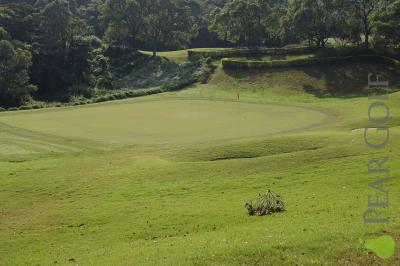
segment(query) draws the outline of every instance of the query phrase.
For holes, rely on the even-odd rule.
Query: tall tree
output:
[[[145,20],[144,35],[143,39],[147,47],[151,48],[154,56],[159,49],[179,49],[185,47],[193,36],[197,33],[197,28],[191,15],[191,12],[185,1],[165,0],[154,0],[150,2],[147,2],[145,16]]]
[[[233,0],[225,5],[221,11],[217,14],[213,23],[210,29],[218,34],[220,38],[225,39],[237,44],[244,44],[247,46],[253,46],[261,44],[265,36],[264,26],[262,25],[262,21],[265,14],[266,10],[263,10],[258,0]]]
[[[284,17],[287,11],[288,5],[287,0],[259,0],[260,5],[262,10],[264,14],[263,14],[261,22],[263,26],[265,32],[265,36],[264,45],[273,46],[282,46],[282,29],[281,25],[282,21],[282,17]]]
[[[368,50],[370,43],[370,36],[372,32],[373,28],[373,22],[374,12],[378,10],[382,5],[383,1],[381,0],[350,0],[353,6],[355,16],[359,21],[362,27],[362,29],[364,37],[364,45]]]
[[[388,45],[396,47],[400,47],[400,0],[396,0],[384,7],[381,11],[377,16],[376,21],[376,30],[377,40],[384,45]]]
[[[69,1],[63,0],[56,0],[46,5],[42,11],[41,15],[40,32],[37,40],[37,44],[34,45],[35,49],[33,73],[34,82],[40,86],[39,94],[47,96],[63,95],[64,99],[77,92],[76,88],[84,87],[97,86],[97,73],[104,73],[97,68],[94,72],[92,64],[96,63],[95,59],[101,52],[102,43],[100,39],[92,35],[90,29],[86,23],[73,14],[70,9]]]
[[[333,36],[339,44],[343,47],[349,45],[358,45],[361,43],[361,39],[362,29],[360,24],[357,19],[354,15],[352,3],[348,0],[334,0],[335,10],[334,15],[336,19],[336,28],[335,32]]]
[[[37,31],[38,25],[38,11],[30,5],[26,3],[22,2],[23,3],[18,3],[0,4],[0,24],[4,29],[8,31],[10,35],[13,39],[28,43],[32,41]]]
[[[31,56],[30,52],[22,47],[20,47],[7,40],[0,40],[0,105],[5,106],[16,106],[20,105],[29,98],[32,93],[36,90],[35,86],[31,84],[28,72],[31,65]]]
[[[144,20],[146,4],[146,0],[107,0],[103,12],[103,18],[108,25],[108,28],[106,34],[106,38],[111,45],[120,46],[137,49],[144,30]]]
[[[50,93],[55,90],[64,90],[66,81],[64,80],[65,75],[64,69],[68,62],[68,51],[72,41],[73,33],[73,16],[70,10],[68,1],[62,0],[55,0],[45,6],[41,13],[41,20],[39,28],[39,35],[35,48],[33,74],[35,84],[39,85],[41,93]]]
[[[308,40],[309,44],[314,43],[319,47],[324,47],[329,37],[333,35],[336,28],[337,22],[335,18],[335,10],[334,5],[332,0],[302,0],[300,5],[298,5],[293,18],[296,32]]]
[[[39,36],[39,43],[43,53],[58,54],[62,57],[66,55],[67,50],[72,40],[73,32],[73,16],[70,10],[68,1],[62,0],[56,0],[46,5],[42,12],[41,21],[39,28],[40,35]]]
[[[285,43],[292,44],[300,42],[302,36],[297,32],[297,26],[295,23],[295,18],[297,10],[300,10],[301,4],[301,2],[296,0],[290,0],[287,7],[286,12],[281,18],[280,23],[281,30],[280,32],[281,38]]]

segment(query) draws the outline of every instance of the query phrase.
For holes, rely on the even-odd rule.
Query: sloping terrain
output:
[[[400,192],[400,186],[395,177],[385,182],[391,199],[389,208],[380,210],[391,219],[388,225],[364,225],[363,217],[368,205],[368,195],[375,192],[367,185],[380,177],[367,174],[368,161],[391,156],[386,165],[393,177],[399,175],[400,122],[399,92],[391,93],[387,103],[390,108],[390,141],[386,149],[372,150],[365,144],[363,131],[351,131],[368,125],[369,102],[363,89],[367,83],[368,73],[383,69],[380,65],[341,65],[319,68],[295,68],[276,71],[223,71],[220,66],[208,84],[199,84],[182,91],[165,93],[141,98],[88,106],[1,114],[0,119],[4,133],[0,137],[0,265],[71,265],[152,265],[156,264],[177,265],[309,265],[314,264],[381,265],[397,265],[400,261],[399,253],[385,262],[363,249],[362,240],[388,233],[400,241],[399,202],[394,199]],[[282,195],[288,208],[286,212],[263,217],[249,217],[244,206],[245,202],[270,188]],[[397,85],[398,77],[390,74],[390,70],[383,70]],[[63,152],[48,149],[56,143]],[[330,94],[331,90],[340,91],[340,95]],[[230,128],[240,118],[240,124]],[[334,81],[341,85],[335,88]],[[381,136],[374,134],[375,140]]]

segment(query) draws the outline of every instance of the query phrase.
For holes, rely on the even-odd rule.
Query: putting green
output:
[[[313,110],[291,106],[272,105],[223,101],[191,100],[175,100],[171,99],[159,101],[138,101],[134,100],[72,108],[52,109],[24,112],[8,113],[0,115],[0,122],[16,127],[32,131],[70,138],[94,140],[109,143],[136,144],[182,143],[215,140],[262,136],[266,136],[309,127],[321,123],[327,119],[326,114]]]

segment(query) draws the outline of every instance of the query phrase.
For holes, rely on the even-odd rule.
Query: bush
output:
[[[6,109],[2,107],[0,107],[0,112],[2,112],[6,111]]]
[[[204,84],[207,83],[211,75],[214,71],[215,70],[215,66],[212,64],[212,60],[209,56],[208,58],[201,58],[199,62],[199,66],[197,70],[193,74],[194,78],[198,81]]]
[[[196,82],[197,80],[193,77],[185,77],[187,78],[182,78],[180,79],[176,78],[169,81],[165,83],[162,87],[163,91],[176,91],[184,88]]]
[[[400,67],[400,62],[394,59],[388,57],[376,55],[352,55],[354,56],[332,57],[319,57],[309,58],[293,59],[285,60],[263,61],[246,60],[230,59],[226,58],[222,60],[222,64],[224,69],[257,68],[272,68],[293,67],[330,64],[360,62],[375,62],[389,64],[396,67]]]
[[[44,107],[43,105],[39,104],[33,104],[32,107],[32,109],[40,109]]]
[[[110,100],[111,99],[107,96],[101,96],[96,98],[95,97],[94,102],[98,103],[103,102]]]
[[[70,86],[68,89],[68,95],[71,95],[71,98],[82,98],[82,96],[88,98],[93,97],[94,93],[94,89],[86,85],[76,85],[74,86]]]
[[[247,210],[249,215],[254,216],[260,216],[269,215],[273,213],[286,211],[285,210],[285,205],[284,201],[280,195],[273,192],[274,191],[268,190],[269,191],[265,194],[261,194],[256,198],[251,200],[245,204],[245,206]]]
[[[315,51],[315,55],[318,57],[341,57],[346,56],[365,55],[374,55],[375,53],[374,51],[366,49],[365,47],[342,47],[340,48],[326,48]]]
[[[202,57],[209,57],[213,59],[220,59],[226,57],[235,57],[250,56],[273,55],[290,55],[310,53],[315,52],[317,48],[309,47],[296,47],[294,48],[237,48],[221,50],[209,51],[198,51],[190,50],[188,51],[189,59],[193,60],[198,59]]]
[[[24,105],[26,106],[22,106],[18,109],[21,110],[29,110],[33,109],[33,107],[29,105]]]
[[[11,111],[17,111],[20,109],[16,107],[11,107],[6,110]]]

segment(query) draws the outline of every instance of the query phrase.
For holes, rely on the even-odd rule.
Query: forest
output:
[[[113,90],[118,72],[113,62],[120,62],[122,58],[132,59],[137,57],[136,51],[150,51],[154,59],[159,51],[164,51],[203,47],[287,47],[299,45],[324,49],[328,46],[361,48],[366,50],[398,48],[400,44],[400,0],[187,0],[13,0],[0,0],[0,107],[5,108],[16,107],[38,101],[69,101],[78,94],[90,99],[97,91]]]

